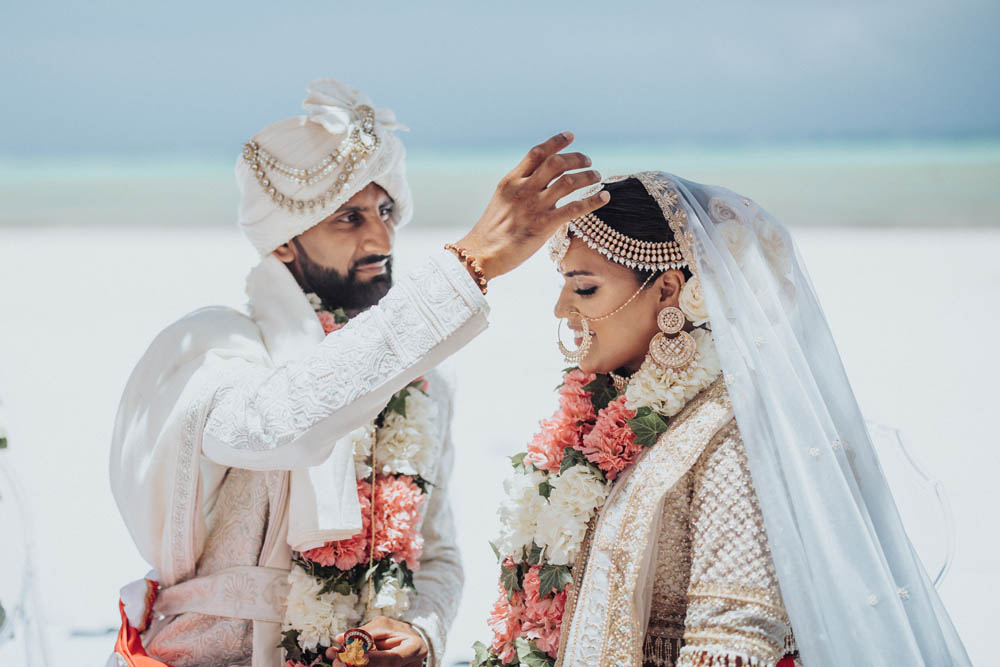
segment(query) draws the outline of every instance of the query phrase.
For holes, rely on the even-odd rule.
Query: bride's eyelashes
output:
[[[597,286],[593,286],[586,288],[579,288],[574,290],[574,293],[581,296],[589,296],[594,294],[598,290]]]

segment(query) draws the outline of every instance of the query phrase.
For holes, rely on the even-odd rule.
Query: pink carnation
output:
[[[344,326],[344,323],[337,323],[333,315],[327,311],[318,311],[317,316],[323,328],[324,334],[328,334],[338,330]]]
[[[596,417],[591,399],[591,393],[582,388],[595,379],[596,375],[585,373],[577,368],[565,374],[563,386],[559,390],[559,399],[560,409],[565,418],[573,423],[588,422],[593,422]]]
[[[550,419],[541,422],[539,432],[535,434],[527,448],[528,454],[524,461],[542,470],[558,473],[567,447],[581,449],[581,438],[590,431],[596,418],[591,400],[591,393],[583,390],[583,386],[593,380],[595,376],[575,369],[564,376],[564,384],[559,390],[559,408]]]
[[[582,430],[575,421],[568,420],[558,411],[553,417],[548,420],[541,422],[539,431],[527,446],[528,454],[524,461],[540,469],[558,473],[564,456],[564,451],[566,447],[580,448],[581,444]]]
[[[598,416],[593,429],[583,437],[582,452],[587,460],[597,465],[609,480],[614,480],[619,472],[631,464],[642,449],[640,445],[635,444],[635,437],[626,420],[635,417],[635,411],[625,408],[625,397],[621,396],[606,407]]]
[[[489,627],[493,633],[492,649],[505,664],[514,662],[516,658],[516,649],[513,641],[521,635],[521,623],[524,610],[524,594],[520,592],[514,592],[508,602],[506,593],[501,585],[500,590],[500,596],[494,604],[487,621]]]
[[[334,566],[341,570],[348,570],[363,562],[368,562],[368,547],[371,524],[371,486],[365,479],[357,480],[357,486],[362,518],[362,528],[360,532],[348,539],[329,542],[320,547],[308,550],[302,553],[303,557],[324,566]]]
[[[420,510],[426,497],[411,477],[407,475],[397,476],[377,476],[375,487],[375,559],[379,560],[389,554],[399,561],[404,561],[411,570],[418,570],[423,547],[423,538],[418,529],[421,517]]]
[[[555,659],[558,652],[561,624],[565,609],[568,585],[558,592],[549,592],[545,598],[540,597],[540,566],[534,565],[524,574],[523,585],[525,600],[521,632],[524,637],[534,640],[537,647]]]

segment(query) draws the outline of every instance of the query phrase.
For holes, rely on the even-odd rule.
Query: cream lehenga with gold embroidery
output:
[[[721,379],[697,396],[671,421],[669,429],[614,486],[575,563],[576,585],[570,589],[558,665],[640,664],[660,666],[718,664],[720,660],[740,658],[747,665],[774,665],[785,653],[788,624],[742,442],[724,383]]]
[[[692,183],[662,172],[634,174],[659,205],[701,289],[723,376],[670,419],[667,431],[617,480],[589,531],[573,567],[574,581],[567,600],[557,665],[774,665],[796,645],[805,666],[876,665],[969,665],[964,647],[905,532],[818,301],[787,231],[751,200],[723,188]]]

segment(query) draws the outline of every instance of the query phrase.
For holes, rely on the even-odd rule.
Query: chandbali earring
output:
[[[697,352],[697,344],[693,337],[682,329],[686,322],[685,314],[677,307],[670,306],[661,310],[657,318],[657,323],[660,330],[651,340],[649,348],[649,354],[656,363],[663,367],[671,369],[680,369],[689,365],[694,359]]]

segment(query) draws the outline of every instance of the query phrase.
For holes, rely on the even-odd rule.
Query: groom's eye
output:
[[[597,286],[593,286],[586,288],[581,288],[574,290],[575,294],[582,296],[586,296],[593,295],[597,290]]]

